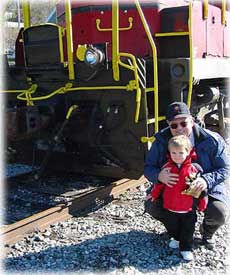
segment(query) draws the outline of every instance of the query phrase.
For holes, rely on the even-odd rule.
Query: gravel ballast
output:
[[[74,274],[95,274],[118,275],[133,274],[137,275],[150,274],[163,274],[167,275],[174,274],[184,275],[188,274],[192,275],[207,274],[228,274],[230,249],[229,244],[229,222],[222,226],[215,235],[216,244],[214,250],[209,250],[199,244],[195,243],[194,254],[195,260],[191,262],[187,262],[182,259],[178,250],[174,249],[168,248],[168,237],[162,224],[149,216],[148,214],[143,214],[144,206],[145,189],[148,186],[141,186],[137,192],[130,191],[104,206],[86,215],[72,218],[65,222],[54,224],[50,228],[43,232],[36,232],[26,237],[21,241],[11,246],[4,262],[5,274],[15,274],[19,273],[28,274],[42,274],[46,273],[55,274],[61,274],[65,273]],[[200,238],[198,227],[202,219],[202,213],[198,215],[198,220],[195,237]]]

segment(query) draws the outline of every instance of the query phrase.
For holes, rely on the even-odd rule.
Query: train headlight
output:
[[[97,66],[103,62],[105,57],[103,52],[99,49],[91,46],[85,51],[85,60],[84,60],[86,64],[92,67],[96,67]]]

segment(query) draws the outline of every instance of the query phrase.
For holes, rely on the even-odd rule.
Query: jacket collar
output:
[[[199,126],[199,125],[195,123],[193,127],[193,131],[195,144],[197,144],[204,140],[208,137],[208,135],[204,130],[204,129]],[[172,136],[172,135],[169,127],[162,129],[160,132],[156,133],[155,138],[160,142],[165,145],[166,143],[167,145],[169,140]]]
[[[193,131],[194,136],[195,144],[199,143],[204,140],[208,137],[208,135],[203,128],[198,125],[199,124],[194,124]]]

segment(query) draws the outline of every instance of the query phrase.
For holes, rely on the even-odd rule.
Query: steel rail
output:
[[[22,239],[27,235],[38,230],[42,231],[47,228],[52,224],[64,221],[76,215],[81,211],[90,207],[98,200],[112,199],[116,198],[121,194],[130,189],[134,189],[140,186],[146,182],[146,180],[143,176],[137,180],[123,179],[114,182],[109,185],[101,187],[97,189],[84,194],[72,199],[71,201],[66,204],[60,204],[56,206],[46,210],[14,223],[9,225],[2,226],[0,230],[0,235],[3,245],[10,245]]]

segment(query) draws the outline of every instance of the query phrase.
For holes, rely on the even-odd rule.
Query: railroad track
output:
[[[29,234],[37,230],[43,230],[49,226],[54,223],[63,221],[80,214],[83,210],[89,209],[89,211],[93,211],[94,208],[107,202],[117,197],[121,194],[130,189],[135,189],[145,183],[146,180],[143,175],[139,180],[122,179],[114,182],[108,185],[99,187],[93,190],[84,193],[72,198],[71,200],[64,204],[59,204],[46,210],[19,221],[12,224],[6,225],[1,228],[0,232],[3,243],[6,246],[14,243],[20,240],[27,234]]]

